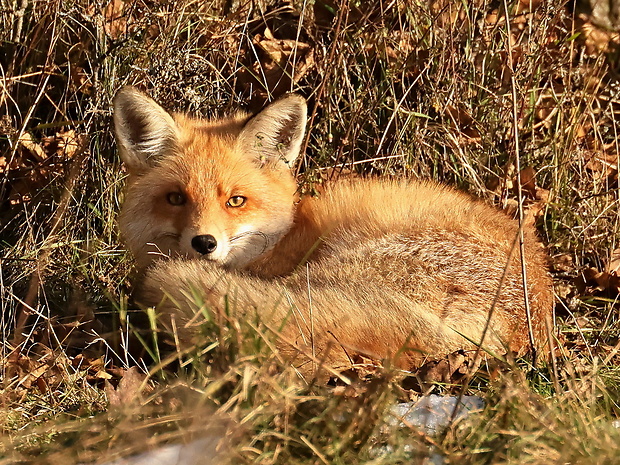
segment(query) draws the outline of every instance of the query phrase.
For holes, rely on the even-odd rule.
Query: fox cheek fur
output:
[[[124,238],[140,267],[146,267],[158,256],[174,256],[203,257],[230,268],[242,268],[269,251],[289,230],[293,222],[296,183],[290,175],[290,168],[298,157],[304,133],[306,114],[306,103],[300,96],[292,95],[278,101],[252,119],[242,112],[225,120],[209,121],[192,119],[182,115],[170,115],[149,97],[131,87],[121,89],[114,100],[114,126],[119,152],[129,174],[126,198],[118,221]]]

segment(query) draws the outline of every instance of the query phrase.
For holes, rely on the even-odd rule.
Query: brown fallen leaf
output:
[[[0,360],[0,364],[4,367],[4,380],[13,380],[15,391],[28,393],[34,388],[38,389],[42,394],[49,389],[54,389],[60,385],[66,378],[66,373],[64,369],[67,363],[65,355],[55,353],[47,348],[42,354],[30,355],[25,355],[16,350],[12,351],[8,356]]]
[[[34,157],[36,161],[40,162],[46,159],[48,156],[47,154],[39,144],[34,141],[32,137],[29,133],[25,132],[18,140],[19,144],[29,152]]]
[[[616,249],[612,251],[610,259],[606,267],[606,272],[612,275],[616,276],[619,274],[620,266],[620,249]]]
[[[49,155],[55,155],[62,159],[67,160],[72,158],[83,145],[87,142],[85,134],[77,135],[74,129],[67,129],[69,130],[59,131],[53,136],[43,138],[42,142],[42,146]]]
[[[5,115],[0,116],[0,135],[14,135],[17,131],[13,123],[12,118],[7,114],[3,114]]]
[[[276,39],[267,27],[263,35],[256,35],[253,40],[258,56],[258,60],[253,60],[254,51],[249,50],[245,53],[249,61],[253,61],[249,69],[240,71],[238,84],[243,90],[254,89],[259,89],[254,96],[266,101],[271,96],[276,97],[290,90],[293,84],[298,82],[315,66],[314,51],[309,44],[295,40],[285,39]]]
[[[74,129],[66,129],[58,132],[52,136],[43,137],[40,142],[35,140],[30,133],[24,133],[18,140],[18,149],[8,161],[5,157],[0,157],[0,171],[5,177],[8,187],[5,198],[0,199],[0,202],[8,200],[9,205],[18,205],[30,201],[39,192],[53,180],[63,177],[68,166],[65,162],[87,147],[88,139],[87,134],[77,134]]]
[[[575,263],[574,265],[573,255],[569,253],[561,253],[563,254],[554,255],[552,258],[552,262],[553,270],[559,272],[563,272],[565,273],[570,272],[575,269]]]
[[[585,51],[588,56],[598,56],[602,53],[612,53],[614,48],[620,43],[620,35],[618,32],[610,31],[600,28],[591,22],[587,16],[583,14],[579,14],[579,19],[582,24],[581,31],[581,35],[585,43]]]
[[[105,384],[105,392],[111,407],[124,407],[141,401],[143,398],[144,381],[147,377],[135,366],[126,370],[117,387],[115,388],[107,380]]]
[[[533,167],[525,167],[520,170],[518,177],[514,171],[513,178],[510,183],[507,183],[507,186],[512,186],[512,194],[516,196],[518,192],[517,186],[520,179],[521,191],[525,198],[524,200],[535,201],[547,201],[548,199],[549,191],[538,186],[536,180],[536,172]]]
[[[516,6],[514,13],[517,14],[522,14],[526,12],[531,12],[537,10],[540,5],[543,4],[543,0],[519,0]]]
[[[71,82],[75,90],[84,94],[88,95],[92,95],[94,90],[94,86],[91,80],[90,74],[85,71],[83,67],[77,65],[70,62],[69,65],[70,69],[70,73]]]
[[[583,295],[591,295],[599,293],[609,293],[616,295],[620,293],[620,277],[614,273],[609,273],[606,271],[601,272],[595,268],[590,267],[582,270],[579,276],[574,281],[579,293]]]
[[[466,137],[478,140],[481,136],[479,131],[475,126],[475,122],[469,111],[462,107],[456,107],[448,104],[444,110],[455,128],[458,128]]]
[[[549,201],[550,191],[539,187],[536,182],[536,172],[533,167],[525,167],[520,172],[520,176],[517,176],[516,171],[515,164],[511,162],[504,167],[502,175],[492,179],[488,184],[488,188],[496,193],[500,199],[503,210],[509,215],[516,216],[518,209],[518,187],[520,178],[523,205],[524,209],[524,221],[528,224],[534,224],[544,211]]]
[[[533,167],[525,167],[520,172],[520,181],[523,194],[524,193],[531,199],[537,199],[536,190],[537,189],[536,182],[536,173]]]
[[[474,365],[474,358],[475,351],[468,351],[460,350],[454,352],[443,358],[431,360],[427,362],[417,369],[413,376],[409,378],[409,382],[404,384],[404,388],[409,388],[421,392],[429,391],[436,384],[440,384],[448,386],[453,385],[457,385],[464,380],[468,373],[477,371],[480,367],[482,362],[482,357]]]
[[[107,4],[103,10],[104,22],[104,31],[113,39],[117,39],[127,31],[127,20],[124,15],[125,3],[123,0],[112,0]]]
[[[450,27],[455,28],[458,30],[467,30],[471,26],[470,22],[470,18],[467,12],[469,8],[481,8],[482,4],[481,0],[475,0],[467,4],[467,5],[456,2],[452,2],[447,0],[434,0],[430,2],[430,10],[435,18],[432,20],[443,27]]]
[[[591,173],[595,181],[603,181],[607,180],[616,181],[618,178],[618,170],[619,160],[617,154],[607,154],[603,151],[594,151],[585,154],[588,160],[585,165],[585,169]]]

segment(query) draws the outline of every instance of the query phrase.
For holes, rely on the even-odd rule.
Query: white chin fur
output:
[[[217,250],[210,254],[203,255],[197,252],[193,249],[182,251],[180,251],[180,255],[184,255],[189,258],[194,259],[198,259],[211,261],[221,266],[232,269],[238,269],[243,267],[259,256],[243,248],[231,247],[227,244],[222,248],[219,243]]]
[[[198,235],[193,231],[189,231],[183,236],[179,242],[179,254],[187,256],[189,258],[196,258],[208,260],[230,269],[238,269],[242,268],[266,253],[271,250],[276,243],[281,237],[282,234],[272,232],[267,234],[250,230],[248,230],[231,237],[223,234],[217,235],[212,233],[217,242],[217,247],[212,253],[205,255],[201,254],[194,249],[191,245],[192,238]]]

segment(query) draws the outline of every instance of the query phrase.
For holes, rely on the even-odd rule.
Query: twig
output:
[[[516,245],[517,242],[521,234],[521,227],[515,237],[511,245],[503,272],[500,278],[493,302],[489,310],[487,319],[480,338],[480,343],[476,345],[476,350],[474,354],[472,365],[472,369],[467,372],[462,388],[460,391],[450,418],[449,425],[455,420],[461,404],[461,402],[466,390],[470,383],[479,364],[482,351],[483,344],[490,327],[490,323],[500,297],[500,294],[505,282]]]
[[[500,295],[517,242],[518,242],[520,255],[525,308],[529,339],[532,356],[532,366],[536,368],[536,349],[534,341],[528,292],[523,229],[524,223],[522,189],[520,175],[520,156],[516,83],[514,77],[514,65],[512,59],[512,47],[510,41],[510,21],[507,0],[503,0],[504,13],[506,17],[508,66],[511,74],[511,80],[513,128],[515,141],[515,150],[518,193],[518,214],[519,228],[508,255],[506,266],[500,279],[499,285],[484,328],[479,345],[477,346],[472,367],[476,367],[484,340],[490,327],[490,322]],[[474,374],[475,368],[468,372],[466,378],[460,391],[450,419],[450,424],[455,420],[464,394]]]
[[[525,309],[529,340],[532,357],[532,366],[535,370],[537,359],[537,353],[534,338],[529,299],[524,237],[523,232],[523,224],[524,220],[522,186],[521,182],[520,153],[517,99],[517,92],[512,54],[510,19],[507,0],[503,0],[503,6],[506,19],[505,23],[506,27],[506,42],[508,65],[510,74],[510,78],[512,98],[512,121],[514,141],[515,161],[515,166],[517,178],[518,214],[519,228],[519,249],[521,261],[521,268]]]
[[[22,32],[25,13],[28,5],[28,0],[20,0],[18,7],[14,13],[15,21],[15,27],[13,31],[13,35],[12,40],[13,43],[21,43],[21,38]]]

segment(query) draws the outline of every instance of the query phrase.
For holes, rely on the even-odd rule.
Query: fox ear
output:
[[[240,133],[237,143],[240,150],[252,156],[260,166],[268,165],[278,167],[285,165],[291,168],[299,155],[305,131],[307,112],[307,106],[304,98],[295,94],[291,94],[274,102],[248,121]]]
[[[130,85],[120,89],[113,101],[115,133],[120,156],[130,172],[140,172],[152,166],[153,162],[166,153],[174,149],[177,141],[177,126],[170,114],[148,96]]]

